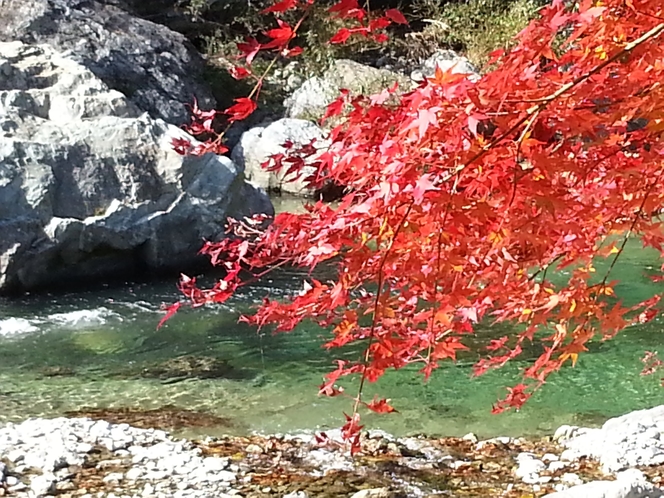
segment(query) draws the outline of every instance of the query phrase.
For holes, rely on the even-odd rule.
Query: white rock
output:
[[[434,76],[437,67],[444,71],[450,71],[454,74],[467,74],[470,81],[477,81],[480,77],[477,71],[467,58],[460,56],[453,51],[449,50],[438,50],[422,63],[421,67],[413,71],[410,76],[413,81],[418,82],[422,81],[426,78],[430,78]]]
[[[352,96],[363,95],[367,96],[379,93],[383,90],[390,87],[396,82],[403,91],[408,91],[413,85],[408,77],[383,69],[379,69],[348,60],[335,60],[321,76],[316,76],[307,80],[284,101],[286,116],[297,119],[318,120],[325,114],[327,107],[341,95],[341,89],[348,90]]]
[[[132,468],[128,470],[125,474],[125,478],[128,480],[136,480],[142,477],[144,473],[144,472],[141,468],[137,467],[132,467]]]
[[[575,473],[564,473],[560,478],[560,482],[571,486],[575,486],[583,484],[583,482],[579,476]]]
[[[393,495],[388,488],[374,488],[370,489],[365,489],[357,492],[352,495],[351,498],[389,498]]]
[[[273,155],[288,152],[282,145],[289,141],[293,143],[295,147],[309,144],[314,139],[314,149],[322,151],[328,147],[328,142],[325,137],[325,133],[315,124],[307,120],[284,118],[271,123],[266,126],[253,128],[243,134],[239,142],[233,150],[231,156],[233,161],[240,169],[244,170],[245,177],[255,185],[266,190],[279,190],[283,192],[299,195],[310,195],[312,192],[306,188],[303,178],[296,179],[291,175],[284,175],[289,166],[284,162],[285,168],[278,172],[268,172],[261,166]],[[312,167],[304,167],[304,176],[313,172]],[[317,156],[314,156],[304,161],[313,162]]]
[[[124,474],[122,473],[117,472],[115,473],[111,473],[107,475],[103,478],[103,482],[112,483],[121,482],[124,478]]]
[[[478,440],[477,436],[473,433],[468,433],[461,438],[474,444],[475,444],[479,441]]]
[[[94,446],[88,443],[80,443],[76,445],[76,451],[79,453],[90,453],[94,448]]]
[[[549,463],[548,467],[548,471],[554,473],[567,467],[568,465],[567,463],[560,461],[553,461]]]
[[[306,492],[302,491],[294,491],[283,496],[283,498],[309,498],[309,496]]]
[[[35,476],[31,479],[30,486],[31,491],[36,497],[40,497],[54,495],[56,491],[56,478],[51,474],[44,474]]]
[[[562,443],[576,459],[585,456],[599,460],[605,473],[614,473],[625,468],[640,466],[656,465],[664,463],[664,441],[661,435],[664,431],[664,404],[653,409],[636,411],[607,421],[600,429],[580,429],[567,440]]]
[[[16,449],[17,450],[12,450],[7,453],[6,458],[13,463],[18,463],[24,460],[26,455],[25,456],[25,451]]]
[[[541,478],[537,473],[531,473],[523,476],[521,479],[525,484],[529,484],[534,485],[539,483]]]
[[[208,482],[223,483],[228,484],[236,481],[237,479],[235,473],[226,470],[223,470],[201,474],[203,475],[198,474],[198,480],[204,482]]]
[[[224,470],[228,467],[229,462],[228,458],[211,457],[207,457],[203,459],[202,464],[206,471],[211,472],[219,471]]]
[[[16,493],[27,490],[29,488],[24,483],[20,482],[19,483],[15,485],[8,488],[8,491]]]
[[[546,464],[540,460],[534,455],[531,453],[520,453],[516,458],[518,465],[517,469],[515,471],[515,475],[525,481],[531,483],[536,483],[540,472],[546,469]]]
[[[639,469],[631,468],[632,469],[627,469],[623,471],[616,473],[616,479],[619,480],[634,482],[646,482],[647,478],[643,472]]]
[[[577,432],[579,428],[575,426],[565,425],[561,425],[555,432],[553,438],[554,441],[559,442],[566,440],[573,436]]]
[[[651,484],[641,480],[633,481],[629,479],[620,479],[615,481],[595,481],[584,484],[571,487],[567,489],[546,495],[547,498],[661,498],[664,494],[661,489],[656,487]]]
[[[560,456],[560,461],[563,462],[573,462],[586,455],[582,455],[578,452],[570,449],[567,449],[562,452]]]

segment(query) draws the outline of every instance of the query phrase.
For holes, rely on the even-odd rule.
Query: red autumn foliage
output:
[[[584,0],[572,11],[560,0],[554,0],[518,37],[518,45],[509,52],[497,51],[490,62],[494,68],[476,81],[441,70],[414,90],[396,97],[396,88],[379,97],[344,97],[332,104],[325,117],[339,114],[352,103],[344,122],[330,132],[331,146],[314,163],[315,173],[306,177],[313,189],[329,183],[346,186],[346,194],[336,206],[312,202],[303,214],[281,213],[263,230],[262,219],[232,221],[229,238],[202,249],[229,272],[213,289],[198,290],[190,278],[181,285],[192,305],[224,301],[242,284],[241,269],[258,277],[284,264],[312,269],[325,261],[338,266],[338,277],[326,283],[311,279],[302,292],[285,301],[266,300],[244,321],[286,332],[307,319],[331,329],[328,348],[360,343],[366,346],[364,357],[356,363],[341,361],[319,390],[324,395],[339,395],[338,381],[346,375],[360,375],[362,384],[376,381],[387,370],[418,363],[426,377],[445,359],[455,359],[479,321],[518,323],[513,336],[490,341],[474,370],[478,375],[520,356],[526,343],[541,340],[544,352],[524,372],[524,380],[495,405],[494,412],[520,407],[545,380],[569,360],[572,365],[592,338],[611,338],[630,324],[652,320],[657,314],[661,293],[631,308],[614,299],[611,272],[629,237],[635,236],[664,255],[664,230],[658,215],[664,209],[664,9],[661,0],[604,0],[601,5]],[[339,32],[332,41],[344,41],[354,32],[369,32],[372,20],[355,0],[342,0],[329,11],[359,24]],[[346,416],[345,435],[357,444],[359,425],[358,405],[385,412],[394,410],[384,401],[361,402],[361,386],[352,416]],[[571,275],[566,283],[553,284],[546,270],[565,267]],[[276,164],[302,176],[304,161],[280,159]],[[598,276],[592,264],[595,258],[609,258],[608,272]],[[249,64],[257,46],[249,42],[242,50]],[[382,19],[404,22],[400,14],[390,12]],[[273,33],[271,45],[288,37]],[[650,356],[646,367],[660,366]]]

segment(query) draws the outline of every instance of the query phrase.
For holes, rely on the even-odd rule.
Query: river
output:
[[[161,305],[179,299],[174,280],[106,287],[73,293],[39,295],[0,301],[0,422],[24,419],[29,416],[56,416],[85,407],[117,407],[158,408],[167,405],[208,412],[230,420],[228,424],[182,431],[182,435],[260,432],[271,433],[337,427],[343,422],[343,412],[352,409],[350,399],[317,397],[317,387],[341,353],[320,348],[327,331],[306,324],[289,334],[260,334],[237,321],[238,312],[258,302],[267,293],[274,297],[301,287],[303,274],[285,270],[273,279],[247,289],[225,306],[182,311],[157,331]],[[518,383],[522,361],[475,379],[470,377],[472,360],[444,364],[426,384],[414,369],[388,373],[377,385],[370,385],[365,392],[390,398],[399,412],[387,415],[368,414],[363,419],[367,426],[398,434],[461,435],[472,431],[482,437],[501,435],[533,435],[550,433],[561,424],[595,425],[612,416],[664,403],[664,392],[658,376],[640,377],[643,351],[664,349],[661,316],[647,325],[630,327],[612,341],[592,343],[590,351],[580,356],[577,366],[551,376],[546,386],[520,411],[491,416],[491,406],[504,392],[504,387]],[[623,282],[615,290],[628,303],[637,302],[662,289],[648,279],[647,274],[659,265],[656,254],[642,249],[633,241],[612,275]],[[171,380],[141,376],[141,372],[186,355],[209,359],[229,366],[223,378]],[[508,327],[480,329],[481,335],[505,335]],[[341,357],[357,359],[357,351],[346,351]]]

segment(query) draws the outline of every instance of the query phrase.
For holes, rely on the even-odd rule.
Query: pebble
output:
[[[38,497],[54,495],[56,491],[56,479],[54,475],[48,474],[44,474],[35,476],[31,479],[30,486],[31,491]]]
[[[367,489],[359,491],[353,494],[351,498],[390,498],[394,495],[389,489],[385,488],[373,488],[371,489]]]
[[[478,440],[477,436],[473,433],[468,433],[461,438],[474,444],[475,444],[479,441]]]
[[[163,431],[138,429],[125,424],[114,425],[104,421],[59,418],[55,419],[32,419],[19,424],[10,424],[0,427],[0,458],[14,464],[9,475],[5,463],[0,468],[0,482],[4,481],[9,491],[21,498],[28,496],[24,492],[28,488],[18,479],[22,474],[38,472],[29,481],[30,497],[43,497],[70,492],[76,488],[72,480],[77,470],[103,448],[114,456],[98,462],[97,469],[104,483],[136,489],[128,495],[151,497],[156,496],[171,497],[176,489],[179,496],[190,498],[204,498],[221,495],[231,491],[230,484],[237,481],[236,472],[229,470],[229,458],[202,457],[200,449],[194,447],[190,442],[173,439]],[[89,498],[109,497],[113,494],[94,494]],[[124,496],[122,491],[116,496]]]

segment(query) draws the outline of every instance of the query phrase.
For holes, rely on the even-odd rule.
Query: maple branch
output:
[[[534,280],[540,273],[544,272],[543,281],[547,271],[549,267],[553,265],[568,254],[568,252],[563,252],[541,267],[531,275],[528,277],[528,281]]]
[[[540,102],[541,104],[528,110],[529,114],[540,110],[542,104],[548,103],[556,99],[572,88],[585,81],[624,55],[630,52],[640,45],[651,39],[657,38],[664,30],[664,23],[660,23],[640,37],[630,43],[590,71],[576,78],[570,82],[564,85],[558,90],[552,94],[541,99],[534,100],[533,102]]]
[[[634,9],[634,10],[637,14],[644,15],[644,16],[659,20],[664,21],[664,18],[660,16],[658,16],[644,12],[641,11],[637,9]]]
[[[443,229],[447,220],[452,202],[451,196],[450,199],[447,203],[444,216],[438,231],[437,252],[437,264],[436,277],[433,288],[434,296],[434,301],[432,311],[430,329],[430,336],[427,357],[427,362],[430,362],[433,345],[435,339],[434,330],[434,321],[438,306],[438,299],[436,299],[441,270],[442,237],[443,233]],[[459,177],[457,176],[451,194],[455,193],[457,186]]]
[[[366,379],[366,367],[369,361],[370,349],[375,338],[375,331],[377,324],[379,302],[382,294],[384,279],[384,267],[390,252],[396,239],[404,225],[409,215],[414,204],[414,198],[408,206],[405,213],[396,228],[379,264],[376,296],[374,302],[374,307],[371,327],[369,333],[369,341],[364,355],[363,364],[365,368],[363,368],[357,396],[353,408],[353,419],[357,413],[361,400],[362,393]]]
[[[585,81],[625,54],[633,50],[650,39],[658,37],[664,30],[664,23],[661,23],[634,41],[629,43],[622,49],[612,56],[594,68],[583,75],[576,78],[548,96],[534,101],[540,103],[527,110],[525,115],[498,137],[487,144],[476,154],[466,162],[458,166],[448,173],[441,181],[441,184],[449,180],[455,175],[460,173],[470,165],[484,156],[487,152],[495,147],[499,143],[512,134],[531,118],[531,116],[542,111],[551,103],[573,88]]]
[[[654,187],[658,184],[664,170],[664,168],[661,168],[656,177],[648,187],[644,195],[641,203],[628,230],[625,235],[619,248],[602,281],[599,285],[601,290],[604,288],[610,274],[614,268],[620,256],[622,255],[628,241],[635,228],[637,223],[641,217],[647,200]]]

